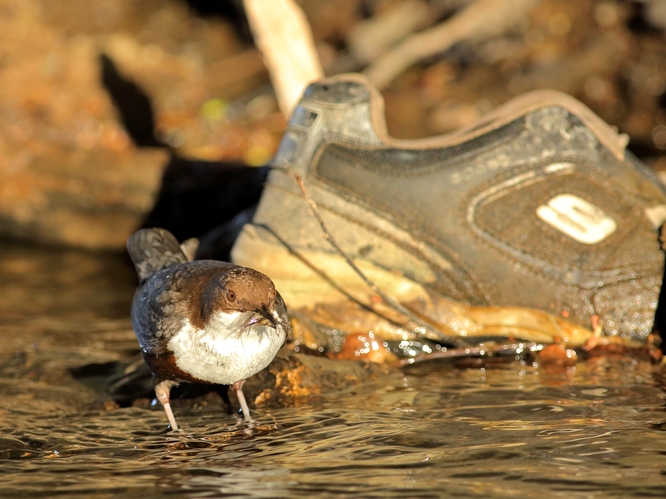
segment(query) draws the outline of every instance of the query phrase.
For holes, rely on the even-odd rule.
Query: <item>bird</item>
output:
[[[269,365],[291,332],[291,328],[285,303],[268,276],[255,270],[216,260],[199,260],[189,261],[175,237],[167,230],[159,227],[138,230],[127,240],[127,249],[140,280],[131,305],[131,321],[144,359],[154,375],[156,396],[163,407],[172,430],[177,431],[178,427],[170,403],[170,389],[182,382],[231,385],[236,392],[245,421],[252,421],[242,389],[245,380]]]

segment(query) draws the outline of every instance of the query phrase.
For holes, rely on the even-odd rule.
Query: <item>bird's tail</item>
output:
[[[141,282],[156,272],[176,263],[183,263],[188,261],[177,240],[172,233],[165,229],[159,228],[151,228],[149,229],[142,229],[134,233],[127,241],[127,250],[133,262]]]

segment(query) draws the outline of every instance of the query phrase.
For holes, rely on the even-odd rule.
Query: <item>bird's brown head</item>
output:
[[[239,267],[233,267],[212,278],[202,291],[201,302],[201,310],[204,321],[209,317],[213,310],[230,312],[235,311],[247,312],[252,311],[269,311],[273,308],[276,296],[276,289],[270,278],[264,274],[249,268]]]

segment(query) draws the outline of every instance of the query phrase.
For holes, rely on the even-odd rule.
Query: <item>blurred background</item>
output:
[[[120,250],[131,232],[142,225],[162,225],[182,239],[202,235],[258,201],[267,163],[276,151],[287,120],[280,112],[261,53],[255,48],[241,0],[0,0],[0,237],[82,248]],[[548,0],[484,1],[467,26],[455,20],[476,2],[467,0],[298,0],[312,28],[318,53],[326,75],[364,70],[385,96],[388,131],[397,138],[415,138],[442,134],[470,125],[499,104],[534,88],[554,88],[571,94],[630,137],[629,149],[658,170],[666,168],[666,1]],[[377,68],[376,63],[413,39],[452,22],[460,34],[451,41],[427,48],[412,65],[389,72]]]

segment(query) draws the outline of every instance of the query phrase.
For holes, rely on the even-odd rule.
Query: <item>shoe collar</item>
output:
[[[332,85],[345,82],[356,83],[367,88],[370,93],[370,115],[376,134],[386,145],[410,149],[441,147],[455,145],[485,134],[536,110],[552,106],[562,108],[578,118],[617,159],[624,160],[625,150],[629,140],[627,134],[620,134],[580,101],[562,92],[549,89],[537,90],[525,93],[494,109],[472,125],[448,134],[420,139],[403,140],[389,136],[386,126],[384,110],[384,100],[378,89],[372,85],[364,75],[353,73],[322,79],[314,84],[319,85]]]

